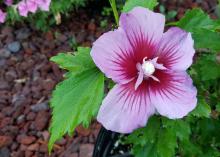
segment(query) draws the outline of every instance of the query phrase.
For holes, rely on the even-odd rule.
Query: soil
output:
[[[101,13],[97,11],[92,13],[86,9],[79,9],[77,13],[73,13],[72,17],[49,31],[44,33],[37,31],[30,25],[22,24],[12,27],[0,25],[0,157],[48,157],[47,146],[49,136],[48,128],[51,117],[51,111],[48,104],[54,86],[63,79],[64,71],[60,70],[58,66],[49,61],[49,58],[60,52],[74,51],[76,46],[89,46],[104,32],[111,29],[111,22],[107,28],[100,28],[100,22],[104,17],[100,17]],[[80,126],[77,128],[73,137],[66,136],[55,144],[51,157],[91,157],[97,135],[101,126],[95,120],[88,130]],[[215,12],[216,0],[185,0],[181,2],[176,0],[169,1],[161,0],[161,4],[165,4],[166,11],[172,10],[176,10],[178,13],[176,18],[178,19],[183,16],[186,9],[194,8],[200,6],[214,18],[216,18]],[[113,19],[108,20],[113,21]]]

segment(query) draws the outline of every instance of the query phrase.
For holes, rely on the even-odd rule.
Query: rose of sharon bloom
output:
[[[13,4],[13,0],[5,0],[4,2],[7,6],[11,6]]]
[[[20,15],[26,17],[27,17],[27,15],[29,11],[27,3],[24,1],[20,1],[18,4],[18,10]]]
[[[0,8],[0,23],[4,23],[6,18],[6,15],[8,14],[4,13]]]
[[[29,11],[33,13],[35,13],[36,12],[38,8],[38,4],[37,4],[36,0],[27,0],[26,3],[28,10]]]
[[[37,3],[39,8],[44,11],[49,11],[49,7],[51,2],[51,0],[39,0],[35,3]]]
[[[155,113],[158,113],[171,119],[182,118],[195,108],[197,103],[197,90],[192,84],[192,80],[186,72],[186,70],[192,63],[192,59],[194,55],[195,51],[193,47],[194,43],[190,34],[176,27],[170,29],[164,33],[165,16],[160,14],[141,7],[137,7],[128,13],[122,13],[120,19],[118,30],[111,31],[104,34],[94,43],[91,51],[91,55],[95,63],[99,68],[107,77],[112,79],[116,84],[103,101],[97,117],[97,119],[106,129],[122,133],[129,133],[138,128],[145,126],[149,117]]]

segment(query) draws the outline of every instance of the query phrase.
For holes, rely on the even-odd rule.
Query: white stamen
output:
[[[160,82],[160,81],[157,77],[153,75],[156,69],[164,70],[168,69],[162,65],[164,64],[161,64],[157,63],[158,57],[157,57],[153,59],[148,59],[147,61],[147,57],[145,57],[143,58],[143,62],[142,64],[138,63],[137,62],[136,67],[138,71],[138,76],[137,80],[135,84],[135,90],[139,87],[144,80],[148,80],[150,78],[154,80],[155,81]]]
[[[151,61],[147,61],[145,59],[142,65],[142,67],[144,75],[148,76],[152,75],[155,71],[155,69],[154,65]]]

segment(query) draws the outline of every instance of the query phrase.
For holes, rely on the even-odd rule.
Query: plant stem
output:
[[[119,26],[119,17],[117,9],[115,0],[109,0],[109,2],[112,8],[114,16],[117,26]]]

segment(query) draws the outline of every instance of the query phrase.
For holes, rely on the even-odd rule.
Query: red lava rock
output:
[[[58,41],[63,42],[67,41],[68,39],[68,37],[67,36],[63,34],[59,34],[57,38]]]
[[[13,121],[14,120],[9,117],[7,117],[3,119],[0,121],[0,128],[2,128],[11,124],[12,124]]]
[[[26,101],[26,97],[22,94],[15,94],[14,96],[13,94],[12,103],[13,105],[17,107],[23,105],[24,105],[25,101]]]
[[[41,146],[40,144],[39,151],[39,152],[44,153],[48,153],[48,148],[46,144],[42,144]]]
[[[45,38],[49,41],[52,41],[54,38],[53,33],[50,31],[45,34]]]
[[[96,26],[94,22],[90,22],[88,25],[88,30],[94,32],[96,30]]]
[[[62,138],[56,142],[57,145],[61,145],[61,146],[66,144],[66,142],[67,142],[65,138]]]
[[[24,157],[25,153],[23,152],[25,151],[19,150],[16,152],[17,151],[12,152],[11,156],[14,157]]]
[[[8,106],[2,109],[2,113],[6,116],[10,116],[13,112],[13,108],[10,106]]]
[[[79,157],[92,157],[93,149],[94,149],[94,145],[90,144],[83,144],[81,145],[80,146],[80,150]]]
[[[68,157],[78,157],[78,153],[70,153],[72,154],[68,155]]]
[[[7,81],[12,81],[17,78],[17,75],[15,70],[11,70],[5,73],[5,77]]]
[[[16,150],[18,147],[18,143],[14,142],[11,146],[11,148],[12,150]]]
[[[25,157],[32,157],[34,154],[32,151],[25,151]]]
[[[39,149],[39,144],[37,143],[36,143],[29,145],[27,148],[27,150],[32,151],[38,151]]]
[[[31,48],[27,48],[26,50],[25,48],[25,53],[28,55],[32,55],[33,53],[32,49]]]
[[[95,143],[95,139],[93,135],[90,135],[89,138],[89,143]]]
[[[19,150],[23,151],[27,150],[27,145],[25,145],[21,144]]]
[[[12,138],[9,136],[0,136],[0,148],[10,145],[12,142]]]
[[[29,112],[26,118],[26,119],[30,121],[35,119],[36,115],[34,112]]]
[[[0,90],[5,90],[3,89],[8,90],[10,89],[10,85],[7,83],[9,82],[3,81],[0,80]]]
[[[9,36],[12,35],[13,29],[12,27],[6,26],[2,28],[1,33],[1,34],[5,36]]]
[[[38,113],[35,120],[35,126],[36,130],[41,131],[42,130],[46,127],[49,120],[49,114],[45,111],[42,111],[38,112]]]
[[[36,137],[32,136],[22,135],[18,135],[17,137],[17,141],[22,144],[27,145],[31,144],[32,143],[36,140]]]
[[[77,133],[83,136],[87,136],[90,135],[91,131],[90,129],[85,128],[81,125],[79,125],[76,129]]]
[[[43,131],[42,134],[44,141],[48,141],[49,139],[49,137],[50,135],[48,131]]]
[[[54,87],[56,84],[56,82],[50,79],[47,79],[43,81],[43,85],[45,90],[51,91]]]
[[[0,120],[4,118],[4,114],[0,112]]]

